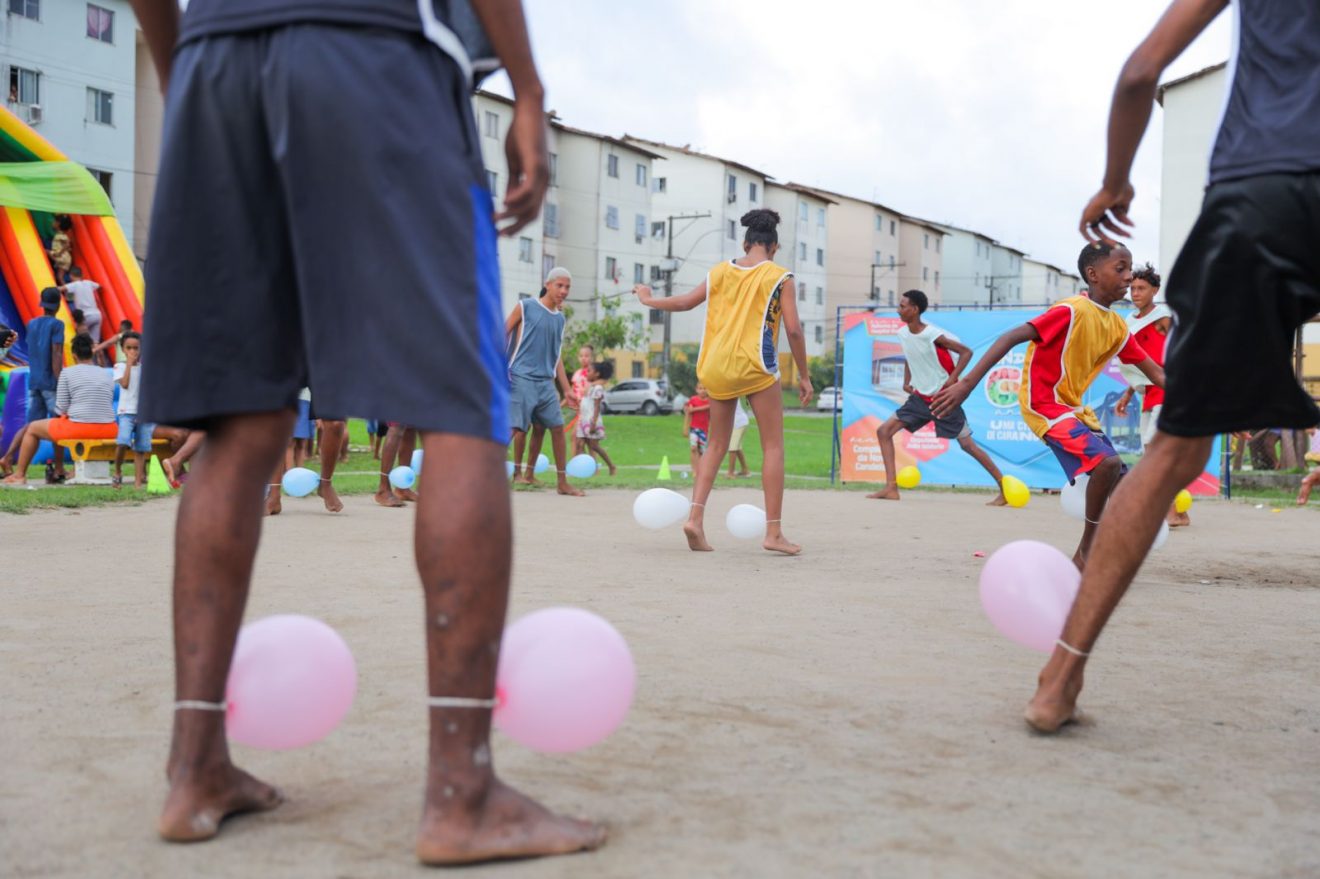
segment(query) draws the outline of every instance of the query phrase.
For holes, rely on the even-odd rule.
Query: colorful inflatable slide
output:
[[[142,329],[143,277],[104,190],[84,167],[75,163],[6,109],[0,106],[0,322],[19,332],[19,341],[0,364],[0,409],[10,414],[3,401],[9,371],[27,364],[26,323],[40,314],[39,291],[56,283],[46,250],[54,231],[55,214],[67,214],[72,218],[73,264],[82,267],[84,276],[98,283],[103,334],[114,335],[122,319],[130,319],[138,330]],[[58,315],[66,324],[66,351],[73,334],[69,311],[63,304]]]

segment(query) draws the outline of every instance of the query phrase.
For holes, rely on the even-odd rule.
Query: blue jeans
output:
[[[56,400],[56,392],[52,390],[45,390],[31,389],[29,395],[27,414],[27,423],[35,421],[57,417]]]
[[[151,452],[154,424],[138,421],[136,414],[121,414],[116,417],[118,428],[116,444],[120,446],[129,446],[134,452],[143,453]]]

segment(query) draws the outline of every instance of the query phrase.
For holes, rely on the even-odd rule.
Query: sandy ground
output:
[[[514,614],[553,604],[587,606],[614,622],[632,644],[641,680],[626,726],[605,743],[580,755],[550,758],[497,737],[495,758],[505,776],[559,809],[610,820],[614,836],[599,854],[469,869],[463,875],[532,877],[853,876],[1097,877],[1320,876],[1320,576],[1315,567],[1316,513],[1201,502],[1194,523],[1148,563],[1092,663],[1083,705],[1093,720],[1053,740],[1028,735],[1019,717],[1041,659],[999,637],[980,614],[973,552],[1027,536],[1071,550],[1077,530],[1051,497],[1035,496],[1027,510],[988,510],[975,496],[917,493],[895,506],[848,493],[791,492],[787,506],[788,533],[808,548],[801,559],[771,557],[723,532],[723,513],[735,502],[758,500],[751,490],[729,490],[712,499],[714,555],[691,555],[677,532],[647,533],[631,521],[632,492],[599,491],[582,500],[518,493]],[[156,841],[152,827],[162,795],[171,690],[168,584],[173,500],[132,508],[43,513],[0,520],[5,561],[0,618],[0,874],[8,876],[368,877],[422,875],[411,854],[420,801],[425,717],[419,592],[411,566],[411,515],[351,497],[343,515],[325,515],[315,500],[293,501],[267,526],[249,616],[299,611],[325,619],[347,637],[359,662],[360,692],[345,724],[319,745],[286,754],[236,749],[241,764],[283,787],[291,800],[275,814],[232,820],[216,842],[181,848]]]

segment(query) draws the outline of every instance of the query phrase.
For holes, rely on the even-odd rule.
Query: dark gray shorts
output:
[[[510,389],[510,423],[514,430],[526,432],[532,424],[547,428],[563,427],[563,416],[557,389],[554,380],[538,380],[516,377],[512,377]]]
[[[926,401],[915,394],[911,394],[900,408],[895,412],[895,416],[908,431],[914,433],[927,425],[931,421],[935,421],[937,437],[945,439],[958,439],[971,436],[971,431],[967,423],[964,410],[960,406],[945,418],[936,418]]]
[[[181,425],[204,424],[219,415],[295,408],[299,388],[310,385],[321,418],[355,416],[508,442],[508,396],[495,231],[467,89],[453,60],[419,36],[401,31],[304,24],[201,39],[178,48],[167,98],[161,164],[153,213],[144,346],[151,369],[144,372],[140,415],[144,420]]]

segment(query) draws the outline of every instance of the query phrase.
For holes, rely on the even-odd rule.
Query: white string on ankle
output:
[[[227,703],[222,702],[218,703],[196,700],[179,700],[174,703],[174,710],[195,710],[219,712],[227,712]]]
[[[482,709],[492,709],[498,705],[498,698],[485,699],[465,697],[428,697],[427,701],[428,707],[437,708],[459,708]]]
[[[1089,657],[1089,653],[1077,649],[1061,639],[1056,639],[1056,645],[1062,648],[1067,652],[1073,655],[1084,658]]]
[[[1088,524],[1096,525],[1100,524],[1100,520],[1091,520],[1084,517],[1084,521]]]
[[[566,470],[557,470],[556,472],[561,475],[565,475],[566,474]]]
[[[320,481],[324,483],[330,483],[332,480],[329,478],[321,478]]]
[[[777,519],[771,520],[767,519],[767,524],[778,523],[782,523],[782,519]]]
[[[691,501],[690,506],[696,507],[700,507],[704,508],[705,506],[706,505],[702,503],[692,502]]]

